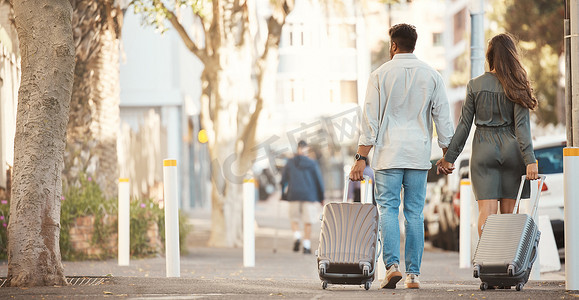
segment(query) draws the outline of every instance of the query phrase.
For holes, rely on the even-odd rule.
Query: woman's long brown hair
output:
[[[502,85],[507,97],[512,101],[530,109],[535,109],[539,103],[533,94],[533,90],[527,77],[527,73],[520,62],[518,52],[513,37],[507,33],[503,33],[493,37],[489,43],[488,49],[486,55],[489,66],[491,71],[495,71],[498,78]]]

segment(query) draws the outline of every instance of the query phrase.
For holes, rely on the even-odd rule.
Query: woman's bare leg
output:
[[[497,199],[489,199],[485,200],[477,200],[479,212],[478,225],[478,232],[480,238],[482,232],[482,228],[488,216],[492,214],[496,214],[498,209],[498,203]]]
[[[516,201],[516,199],[499,199],[500,205],[500,210],[501,214],[511,214],[513,211]]]

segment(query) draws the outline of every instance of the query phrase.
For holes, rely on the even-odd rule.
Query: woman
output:
[[[452,172],[453,164],[462,150],[467,139],[474,119],[476,129],[473,140],[470,166],[471,170],[470,174],[474,193],[479,208],[478,231],[480,235],[487,217],[492,214],[496,214],[500,203],[500,213],[509,213],[513,211],[522,174],[526,174],[528,179],[538,179],[538,170],[533,150],[530,129],[529,110],[535,109],[538,103],[519,59],[518,51],[513,38],[510,34],[504,33],[493,37],[489,43],[486,56],[490,71],[470,81],[467,87],[467,95],[455,134],[444,157],[437,162],[438,170],[446,174]],[[528,183],[523,192],[523,197],[529,197]]]

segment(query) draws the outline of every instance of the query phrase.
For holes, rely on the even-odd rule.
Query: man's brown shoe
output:
[[[418,275],[414,274],[407,274],[405,281],[405,288],[412,289],[419,289],[420,285],[419,278],[418,280]]]
[[[401,280],[402,276],[402,273],[400,272],[398,264],[394,264],[392,265],[386,269],[386,276],[384,280],[381,283],[380,287],[383,288],[391,289],[395,289],[396,287],[397,282]]]

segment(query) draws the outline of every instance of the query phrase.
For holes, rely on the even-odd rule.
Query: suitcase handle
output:
[[[346,175],[345,178],[345,182],[343,196],[343,200],[342,202],[346,203],[348,200],[349,185],[350,181],[352,181],[349,177],[349,175]],[[363,175],[363,181],[367,182],[368,183],[370,179],[368,175]],[[365,198],[363,202],[361,198],[361,203],[367,203],[368,198],[368,194],[371,194],[369,193],[365,193]]]
[[[537,194],[534,201],[532,210],[531,215],[534,220],[537,212],[538,204],[542,188],[543,187],[546,176],[542,174],[539,174],[539,179],[540,181]],[[526,175],[522,175],[521,179],[521,183],[519,189],[515,205],[512,214],[516,214],[517,210],[518,210],[525,182],[526,182]]]

